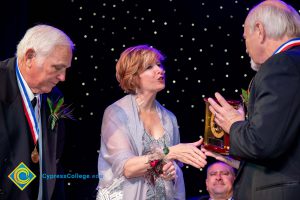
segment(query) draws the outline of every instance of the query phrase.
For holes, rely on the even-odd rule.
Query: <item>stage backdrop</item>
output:
[[[97,174],[97,167],[98,151],[100,147],[100,130],[103,112],[106,107],[124,95],[115,78],[115,64],[121,52],[128,47],[140,44],[148,44],[162,51],[166,58],[164,64],[166,71],[166,89],[158,95],[159,102],[176,115],[180,128],[181,142],[192,142],[197,140],[204,131],[205,106],[203,98],[212,96],[216,90],[229,99],[240,100],[241,88],[247,88],[250,81],[255,74],[250,68],[249,59],[246,53],[243,37],[243,23],[249,9],[260,1],[232,0],[123,0],[54,0],[50,1],[25,0],[8,3],[0,14],[2,27],[0,45],[1,60],[14,55],[16,45],[27,28],[40,23],[50,24],[64,30],[72,39],[76,45],[72,65],[67,74],[67,82],[58,85],[63,90],[67,103],[73,104],[77,121],[68,121],[65,151],[63,159],[66,173],[92,176]],[[88,179],[74,178],[65,180],[68,199],[93,199],[98,181],[95,177]],[[207,193],[205,188],[205,170],[197,170],[189,166],[183,166],[187,197],[196,196]],[[289,1],[295,8],[300,9],[299,2],[295,0]]]

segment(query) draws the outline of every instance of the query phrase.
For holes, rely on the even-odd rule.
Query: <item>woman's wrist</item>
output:
[[[175,153],[174,155],[174,150],[175,146],[170,146],[172,147],[168,147],[169,151],[169,152],[166,156],[165,154],[165,159],[168,160],[175,160],[176,158]]]
[[[160,153],[154,152],[156,153],[153,153],[145,155],[146,157],[146,164],[150,164],[151,162],[156,160],[160,160],[164,159],[164,155]]]

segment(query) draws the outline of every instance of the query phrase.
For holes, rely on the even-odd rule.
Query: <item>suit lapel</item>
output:
[[[42,122],[42,126],[43,148],[43,173],[45,173],[49,175],[53,175],[57,173],[56,164],[56,157],[57,131],[57,127],[53,130],[50,129],[50,125],[48,122],[48,120],[50,113],[47,103],[47,94],[43,94],[42,97],[41,111],[42,119],[41,117]],[[55,179],[51,179],[49,180],[43,180],[43,192],[46,199],[51,199],[51,195],[53,192],[55,184]]]

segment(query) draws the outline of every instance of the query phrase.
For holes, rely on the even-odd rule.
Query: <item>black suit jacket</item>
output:
[[[300,195],[300,47],[295,47],[287,51],[271,56],[261,67],[254,78],[250,92],[250,96],[248,108],[248,120],[234,123],[230,130],[230,141],[231,145],[230,154],[238,156],[243,159],[235,181],[234,194],[234,199],[239,200],[275,200],[298,199]]]
[[[22,162],[30,169],[34,171],[34,173],[39,174],[39,165],[35,164],[31,161],[31,153],[34,148],[33,141],[27,120],[22,105],[22,98],[17,83],[15,68],[16,60],[15,58],[11,58],[0,63],[0,199],[23,199],[21,200],[34,199],[35,195],[33,191],[38,191],[37,186],[38,188],[39,176],[22,191],[8,178],[8,175]],[[54,174],[61,173],[56,170],[59,168],[59,160],[63,149],[64,125],[59,121],[53,132],[48,125],[49,110],[46,99],[49,97],[55,101],[60,96],[62,96],[58,89],[54,88],[51,93],[42,95],[41,113],[43,144],[43,173],[48,174]],[[43,199],[51,199],[57,184],[55,179],[47,180],[43,178]]]

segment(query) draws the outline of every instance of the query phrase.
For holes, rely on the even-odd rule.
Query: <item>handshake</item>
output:
[[[203,140],[202,136],[198,141],[191,143],[182,143],[169,147],[170,152],[169,152],[167,156],[166,156],[168,160],[176,160],[186,164],[188,164],[197,168],[204,168],[207,163],[206,158],[207,160],[207,156],[213,157],[218,160],[224,162],[237,169],[238,169],[240,161],[233,159],[228,156],[224,156],[220,154],[207,150],[203,145]]]

